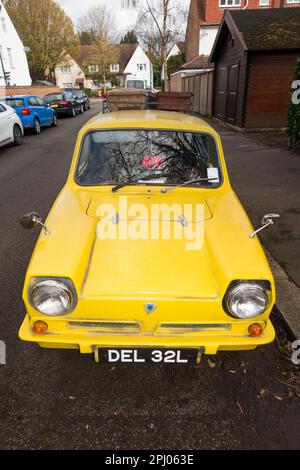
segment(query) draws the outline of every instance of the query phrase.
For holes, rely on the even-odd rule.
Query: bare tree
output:
[[[98,66],[98,78],[104,81],[104,87],[106,87],[106,77],[109,72],[110,64],[119,63],[119,55],[116,46],[112,43],[116,38],[116,27],[114,19],[109,10],[104,6],[97,6],[89,9],[86,14],[81,17],[78,22],[79,37],[84,37],[86,43],[91,44],[90,52],[87,57],[83,58],[83,62],[82,64],[88,74],[88,66],[92,64]]]
[[[90,37],[91,43],[95,43],[101,41],[114,42],[116,38],[116,26],[114,18],[111,12],[104,6],[96,6],[89,9],[84,15],[79,18],[77,26],[80,35],[84,33]]]
[[[159,56],[162,64],[162,88],[167,92],[169,87],[168,80],[167,60],[168,52],[173,43],[183,36],[186,24],[186,6],[179,0],[123,0],[123,7],[126,8],[132,7],[138,9],[137,33],[148,49]]]

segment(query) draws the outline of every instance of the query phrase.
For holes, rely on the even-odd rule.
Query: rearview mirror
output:
[[[50,232],[44,224],[41,217],[38,213],[34,212],[33,212],[23,215],[20,219],[20,223],[22,227],[29,230],[34,228],[38,226],[39,225],[43,227],[45,235],[49,235],[51,233]]]
[[[34,212],[33,212],[23,215],[20,219],[20,223],[23,228],[27,229],[31,229],[37,226],[38,224],[38,222],[36,221],[40,220],[41,222],[41,218],[38,213]]]
[[[252,239],[260,232],[266,228],[272,225],[274,225],[274,220],[276,220],[280,218],[280,214],[272,213],[271,214],[267,214],[263,217],[262,221],[262,225],[261,227],[250,234],[250,238]]]

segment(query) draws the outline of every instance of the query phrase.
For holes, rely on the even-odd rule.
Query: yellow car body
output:
[[[52,208],[45,223],[50,234],[41,231],[26,274],[23,297],[27,313],[18,334],[22,340],[38,343],[41,347],[78,349],[81,353],[94,353],[97,360],[99,348],[124,348],[128,349],[151,348],[173,349],[194,348],[206,354],[213,354],[225,350],[249,350],[273,341],[275,333],[269,317],[275,301],[275,288],[272,274],[258,238],[249,236],[253,228],[229,181],[220,136],[202,119],[179,113],[158,111],[123,111],[98,116],[87,123],[79,133],[67,182]],[[177,187],[164,195],[161,186],[139,185],[126,186],[113,194],[111,186],[81,186],[75,180],[74,176],[83,139],[89,132],[106,129],[162,129],[206,133],[215,138],[223,176],[221,184],[216,188]],[[98,222],[97,207],[99,203],[108,203],[116,206],[120,197],[125,195],[131,200],[146,205],[156,202],[171,204],[177,201],[202,203],[204,207],[204,244],[200,250],[187,251],[182,240],[140,240],[98,239],[96,235]],[[75,308],[66,315],[52,317],[42,314],[32,306],[29,296],[30,286],[35,278],[66,278],[71,280],[75,288],[77,301]],[[270,287],[270,299],[266,311],[256,319],[235,319],[224,310],[223,302],[229,285],[236,280],[265,281]],[[48,330],[42,334],[35,333],[32,326],[38,321],[47,322]],[[249,328],[254,322],[262,327],[262,334],[256,337],[249,335]],[[155,305],[154,312],[146,312],[145,305]]]

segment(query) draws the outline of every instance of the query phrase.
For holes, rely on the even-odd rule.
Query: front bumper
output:
[[[93,353],[97,347],[126,347],[143,348],[147,347],[156,348],[204,348],[206,354],[212,355],[223,350],[251,350],[255,348],[272,342],[275,337],[275,332],[272,324],[269,319],[261,337],[252,337],[248,335],[239,336],[227,333],[221,334],[208,335],[204,333],[193,336],[180,336],[170,335],[166,336],[140,335],[105,335],[93,333],[92,332],[71,334],[69,332],[49,333],[42,335],[35,334],[31,328],[28,315],[26,315],[19,332],[19,336],[20,340],[38,343],[41,347],[50,348],[77,349],[82,353]]]

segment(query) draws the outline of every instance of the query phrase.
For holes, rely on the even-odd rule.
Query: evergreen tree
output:
[[[134,43],[134,44],[138,43],[138,39],[134,31],[135,30],[131,30],[126,33],[124,37],[123,36],[120,42],[122,44],[129,44]]]

